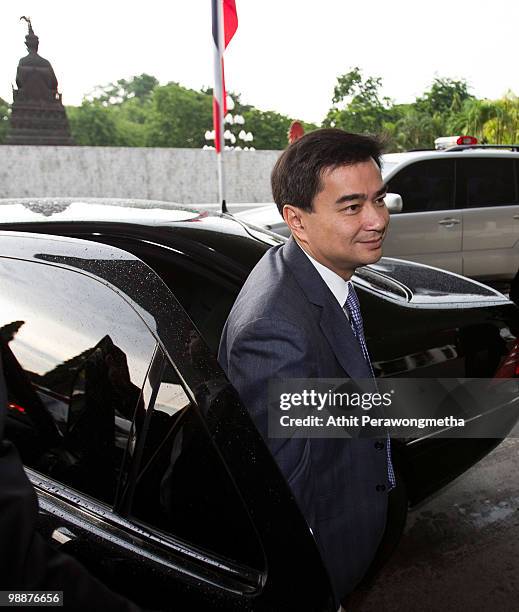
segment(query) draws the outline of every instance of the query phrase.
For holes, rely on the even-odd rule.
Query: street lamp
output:
[[[224,150],[230,150],[245,151],[254,150],[255,147],[239,145],[235,145],[238,139],[244,143],[252,142],[254,137],[252,133],[244,130],[243,127],[238,133],[238,126],[244,126],[245,120],[243,116],[239,114],[233,115],[228,111],[224,119],[225,130],[223,136],[223,141],[229,143],[224,145]],[[214,141],[215,137],[214,129],[205,131],[205,141]],[[227,109],[232,111],[235,107],[235,103],[231,96],[227,94]],[[204,145],[203,149],[214,149],[213,146]]]

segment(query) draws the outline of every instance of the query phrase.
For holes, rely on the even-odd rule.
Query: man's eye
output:
[[[343,210],[347,213],[345,214],[352,214],[356,213],[360,209],[360,205],[355,204],[347,207]]]
[[[385,195],[375,200],[375,203],[382,206],[383,205],[385,205],[385,197],[386,197]]]

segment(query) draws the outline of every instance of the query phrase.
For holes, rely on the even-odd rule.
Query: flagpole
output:
[[[226,204],[225,176],[224,157],[225,142],[224,133],[224,112],[226,104],[224,84],[223,63],[222,59],[225,48],[225,38],[223,8],[223,0],[216,0],[217,4],[218,40],[218,47],[220,51],[218,55],[218,74],[214,76],[218,78],[220,97],[218,101],[218,118],[220,137],[220,151],[217,155],[219,198],[222,213],[228,212]]]
[[[212,14],[212,30],[215,49],[214,58],[214,65],[215,83],[213,95],[213,119],[215,134],[215,147],[217,156],[218,184],[219,197],[222,213],[227,213],[224,156],[225,145],[224,126],[224,118],[226,111],[226,96],[224,78],[224,64],[223,57],[226,46],[234,35],[238,26],[238,21],[235,0],[211,0]]]

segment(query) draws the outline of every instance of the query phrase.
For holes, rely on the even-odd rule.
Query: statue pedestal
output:
[[[22,91],[16,89],[13,93],[14,98],[10,120],[10,129],[7,135],[5,143],[11,145],[75,145],[70,133],[67,116],[59,94],[55,94],[53,99],[50,95],[48,100],[41,100],[35,101],[25,100]]]

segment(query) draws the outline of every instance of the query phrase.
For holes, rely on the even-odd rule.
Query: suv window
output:
[[[138,451],[142,457],[135,482],[131,512],[132,518],[201,549],[260,571],[264,569],[263,553],[250,519],[226,466],[213,443],[199,410],[203,411],[206,419],[210,419],[211,391],[208,387],[202,393],[206,398],[205,406],[198,407],[189,400],[173,367],[167,364],[153,409],[149,413],[142,429],[147,434],[138,444],[142,446]]]
[[[450,159],[436,159],[416,162],[404,168],[388,182],[388,192],[400,194],[403,201],[403,213],[447,210],[453,208],[454,196],[454,161]]]
[[[512,159],[501,159],[476,158],[472,159],[460,159],[457,163],[457,173],[459,189],[459,199],[463,207],[481,207],[507,205],[517,203],[514,169],[514,163]]]
[[[0,264],[1,293],[0,298],[0,338],[8,389],[9,408],[6,434],[17,446],[25,464],[58,481],[109,504],[113,502],[132,421],[139,403],[142,386],[157,343],[138,315],[124,299],[102,283],[83,274],[54,266],[32,262],[1,259]]]

